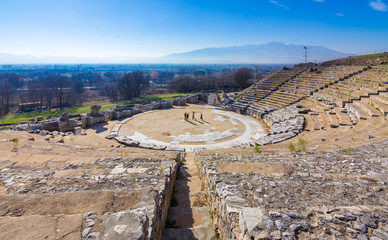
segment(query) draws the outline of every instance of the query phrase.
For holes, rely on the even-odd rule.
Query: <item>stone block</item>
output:
[[[106,239],[113,239],[117,240],[126,239],[136,239],[140,240],[147,239],[148,233],[149,220],[147,216],[147,208],[141,208],[139,209],[135,209],[133,210],[120,212],[113,214],[107,219],[105,227],[105,235]]]
[[[74,135],[77,136],[81,135],[82,134],[82,130],[81,127],[75,127],[74,130]]]
[[[208,97],[207,103],[210,105],[211,105],[215,106],[220,104],[217,94],[210,94]]]

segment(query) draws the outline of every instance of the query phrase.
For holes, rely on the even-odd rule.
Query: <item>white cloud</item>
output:
[[[275,0],[270,0],[269,2],[274,4],[278,6],[286,9],[289,10],[290,8],[282,4]]]
[[[335,15],[341,17],[346,16],[342,13],[335,13]]]
[[[382,0],[378,0],[374,1],[371,1],[369,4],[372,8],[378,11],[382,11],[384,12],[388,10],[388,6],[384,3],[383,2]]]

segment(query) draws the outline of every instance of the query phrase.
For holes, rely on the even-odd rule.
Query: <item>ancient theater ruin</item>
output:
[[[388,53],[377,56],[352,57],[315,64],[301,64],[272,73],[237,95],[220,92],[203,93],[145,104],[122,106],[102,112],[98,106],[92,107],[91,113],[78,115],[65,114],[61,117],[28,122],[0,132],[0,239],[251,239],[308,240],[355,239],[388,240]]]

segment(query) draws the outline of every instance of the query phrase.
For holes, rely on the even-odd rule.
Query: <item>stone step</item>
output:
[[[166,224],[166,228],[164,230],[162,239],[177,239],[181,240],[206,239],[211,239],[214,234],[214,228],[212,225],[207,201],[205,193],[202,190],[202,181],[197,175],[197,166],[194,158],[196,153],[190,152],[185,157],[185,163],[181,165],[177,180],[175,181],[173,198],[176,200],[176,206],[170,207],[168,213]]]
[[[164,229],[163,236],[162,240],[205,240],[212,239],[212,238],[215,234],[213,228],[212,228],[208,226],[197,226],[199,227],[195,227],[186,229],[182,229],[168,228]]]
[[[369,119],[369,115],[364,109],[360,107],[356,104],[352,103],[347,103],[346,102],[345,107],[348,111],[348,112],[352,112],[353,114],[357,116],[357,118],[361,120],[365,120]]]
[[[197,171],[196,167],[192,167],[188,164],[183,164],[179,166],[177,178],[178,180],[182,180],[186,179],[190,177],[197,176]]]
[[[329,117],[327,113],[323,112],[324,113],[320,113],[319,115],[321,122],[321,126],[322,124],[323,129],[327,129],[330,128],[330,122]]]
[[[388,105],[388,98],[381,93],[378,95],[372,95],[371,94],[370,99],[374,99],[372,100],[383,103]]]
[[[188,180],[176,180],[174,187],[174,192],[177,193],[193,192],[192,193],[200,192],[202,187],[202,183],[199,177],[195,176],[194,177],[190,177],[190,179]]]
[[[173,228],[180,229],[190,228],[198,226],[209,226],[211,225],[209,209],[208,207],[170,207],[169,210],[168,215],[168,219],[167,221],[172,225],[169,225]]]
[[[327,112],[327,116],[329,119],[330,123],[330,127],[333,128],[337,128],[339,125],[339,121],[337,115],[336,116],[335,112]]]
[[[175,193],[174,196],[175,200],[176,198],[177,203],[176,207],[203,207],[207,206],[207,200],[204,192],[198,192],[196,193]]]
[[[315,127],[314,119],[310,116],[312,115],[305,115],[305,123],[306,121],[305,127],[305,131],[310,131],[314,130],[314,125]]]
[[[337,116],[339,120],[339,125],[344,126],[350,126],[352,125],[352,121],[351,123],[350,118],[348,114],[343,112],[342,113],[340,108],[335,108],[334,111],[335,111]]]
[[[321,120],[320,119],[318,114],[313,114],[311,115],[314,121],[314,130],[321,130],[322,128]]]
[[[376,95],[371,95],[370,98],[365,98],[361,100],[364,101],[368,102],[372,104],[376,107],[380,109],[379,110],[382,114],[387,115],[388,113],[388,101],[384,101],[386,100],[380,97],[382,96]]]
[[[359,106],[362,109],[368,114],[370,118],[379,117],[382,115],[380,111],[376,109],[376,107],[371,105],[368,103],[361,101],[355,101],[354,104]]]

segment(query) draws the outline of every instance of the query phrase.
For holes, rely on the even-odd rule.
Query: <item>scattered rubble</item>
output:
[[[387,235],[388,209],[387,185],[388,181],[388,159],[386,154],[388,150],[388,140],[383,142],[357,148],[350,153],[334,151],[322,153],[294,154],[280,154],[262,153],[255,157],[247,156],[226,156],[219,154],[197,154],[197,158],[213,216],[219,229],[222,239],[282,239],[329,239],[333,237],[345,239],[359,238],[372,239],[385,239]]]

